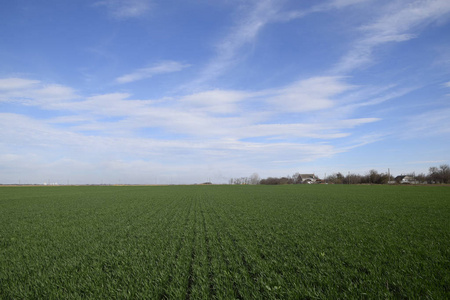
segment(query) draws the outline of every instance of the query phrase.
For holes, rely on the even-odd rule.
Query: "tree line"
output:
[[[314,183],[343,184],[381,184],[396,183],[433,184],[446,184],[450,183],[450,167],[448,164],[444,164],[437,167],[430,167],[428,174],[423,173],[415,174],[416,173],[402,175],[394,177],[392,174],[386,173],[380,173],[376,170],[372,169],[367,173],[363,175],[353,173],[349,173],[345,175],[339,172],[338,173],[334,173],[322,179],[317,178]],[[253,173],[251,176],[247,177],[233,178],[229,180],[229,184],[248,184],[253,185],[257,184],[270,185],[299,184],[304,183],[299,172],[295,173],[295,174],[282,177],[269,177],[262,180],[257,173]],[[406,177],[408,180],[404,180]]]

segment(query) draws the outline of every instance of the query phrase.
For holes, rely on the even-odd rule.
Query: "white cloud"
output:
[[[243,92],[238,91],[216,90],[210,90],[193,94],[186,96],[181,99],[182,104],[194,107],[205,112],[222,114],[233,113],[237,112],[238,108],[237,103],[249,97],[250,94]]]
[[[236,18],[236,22],[227,35],[223,38],[215,45],[216,51],[215,57],[207,64],[199,78],[196,79],[195,83],[200,84],[208,80],[214,79],[220,75],[238,62],[244,46],[253,43],[260,31],[269,23],[278,19],[279,3],[273,0],[263,0],[259,1],[253,1],[248,5],[240,6],[244,7]]]
[[[329,6],[340,8],[346,7],[352,5],[358,4],[370,1],[373,1],[371,0],[334,0],[329,2]]]
[[[33,91],[33,97],[34,97],[39,100],[42,99],[41,103],[42,102],[60,100],[67,100],[76,98],[77,96],[75,92],[72,88],[66,86],[53,84],[54,85],[47,85]]]
[[[431,160],[427,161],[417,161],[405,162],[408,164],[437,164],[444,163],[447,161],[445,160]]]
[[[327,1],[314,6],[311,9],[307,10],[308,15],[310,13],[323,12],[335,9],[341,9],[346,8],[350,6],[361,4],[363,3],[373,1],[371,0],[330,0],[332,1]]]
[[[37,80],[33,80],[18,78],[7,78],[3,79],[0,79],[0,90],[7,90],[20,89],[33,87],[35,85],[39,83],[39,81]]]
[[[450,133],[450,108],[446,107],[438,110],[433,110],[429,111],[409,117],[402,127],[401,135],[402,137],[415,139],[419,136],[423,137],[436,136],[448,136]]]
[[[444,82],[443,86],[446,87],[450,88],[450,81],[445,83]]]
[[[67,100],[79,98],[75,90],[66,86],[55,84],[44,84],[37,80],[32,80],[16,78],[6,78],[4,79],[0,79],[0,101],[9,102],[13,102],[28,105],[40,106],[44,108],[53,109],[61,108]]]
[[[201,75],[191,84],[198,85],[222,75],[226,71],[241,60],[245,51],[242,51],[245,46],[251,44],[255,41],[259,34],[268,24],[276,22],[288,22],[295,19],[301,18],[313,13],[328,11],[334,9],[340,9],[372,0],[335,0],[316,5],[309,9],[303,10],[294,10],[282,11],[281,1],[269,0],[262,0],[260,1],[250,1],[240,7],[244,7],[239,14],[237,14],[236,22],[227,35],[223,38],[215,45],[216,51],[216,55],[206,66],[203,70]]]
[[[373,23],[364,27],[363,30],[375,35],[383,37],[402,35],[409,32],[411,30],[416,30],[421,27],[424,27],[438,20],[446,15],[450,12],[450,2],[443,0],[431,0],[427,1],[401,1],[394,3],[394,7],[388,6],[386,14]]]
[[[296,19],[301,18],[313,13],[318,13],[325,12],[336,9],[341,9],[346,8],[350,6],[361,4],[367,2],[374,1],[372,0],[331,0],[315,5],[310,8],[302,10],[292,10],[285,12],[281,12],[276,16],[275,21],[286,22]]]
[[[269,98],[268,101],[279,110],[293,112],[302,112],[329,109],[335,105],[333,98],[334,97],[353,88],[351,85],[344,83],[341,77],[315,77],[299,81],[287,87],[276,91],[275,95]]]
[[[177,62],[173,61],[163,61],[153,66],[139,69],[129,74],[124,75],[117,78],[115,82],[122,83],[127,83],[149,78],[155,75],[168,73],[177,72],[182,70],[190,66],[190,65]]]
[[[348,95],[347,99],[349,100],[348,103],[343,103],[340,107],[335,109],[333,113],[346,114],[350,114],[356,111],[357,109],[368,106],[373,106],[378,105],[391,100],[404,96],[417,89],[419,87],[403,88],[399,88],[394,85],[391,85],[386,87],[370,88],[364,88],[360,89],[354,94]]]
[[[317,77],[300,81],[287,87],[273,90],[266,90],[249,93],[241,91],[215,90],[209,90],[185,96],[177,99],[173,99],[167,103],[147,100],[130,100],[131,95],[122,93],[108,94],[89,97],[83,101],[66,103],[68,109],[102,117],[124,117],[114,124],[93,122],[81,124],[74,128],[80,130],[98,130],[102,127],[112,130],[127,128],[131,130],[134,128],[161,127],[168,131],[198,136],[236,137],[243,138],[275,134],[280,135],[283,130],[287,130],[286,125],[282,128],[278,125],[270,126],[266,124],[276,115],[285,112],[305,112],[331,109],[335,104],[335,97],[355,87],[344,83],[342,77]],[[332,138],[341,137],[349,135],[338,131],[346,126],[338,122],[333,125],[336,130],[331,133],[317,133],[325,127],[315,124],[315,130],[305,128],[303,124],[289,124],[290,132],[299,137]],[[260,122],[267,123],[263,126],[254,126]],[[254,105],[259,105],[259,110],[254,111]],[[269,128],[273,128],[273,133],[268,134]]]
[[[350,132],[343,132],[342,129],[349,129],[361,125],[374,122],[381,120],[377,118],[361,118],[359,119],[354,119],[340,120],[333,122],[320,121],[313,123],[278,124],[264,124],[254,125],[242,128],[236,135],[243,138],[254,137],[264,137],[271,136],[284,139],[289,138],[311,138],[327,140],[342,138],[349,136]]]
[[[420,30],[434,22],[441,20],[450,13],[450,2],[446,0],[432,0],[428,1],[415,1],[411,3],[410,1],[398,1],[384,8],[384,13],[375,21],[361,28],[362,32],[364,33],[364,37],[354,43],[352,48],[341,60],[334,69],[334,72],[340,73],[344,73],[366,66],[372,62],[372,53],[375,47],[390,42],[403,42],[415,38]]]
[[[106,0],[100,1],[95,3],[94,5],[99,6],[105,6],[107,9],[109,14],[113,17],[119,19],[124,19],[142,16],[150,10],[151,6],[151,0]]]
[[[339,9],[366,2],[372,0],[334,0],[317,5],[305,10],[298,10],[282,11],[281,2],[273,0],[263,0],[261,1],[250,1],[250,4],[243,5],[244,8],[238,16],[236,23],[225,37],[216,44],[216,55],[203,70],[201,75],[195,80],[193,84],[201,84],[209,80],[216,78],[233,66],[242,58],[244,51],[242,51],[243,47],[253,43],[256,39],[259,33],[269,24],[275,22],[285,22],[304,17],[312,13],[317,13],[327,11],[334,9]]]
[[[93,115],[98,115],[110,117],[117,116],[122,116],[130,114],[134,111],[138,111],[143,108],[142,101],[137,100],[131,101],[125,100],[132,95],[125,93],[112,93],[108,94],[99,95],[88,97],[85,100],[76,102],[65,103],[65,109],[72,111],[87,112]]]
[[[333,139],[351,135],[341,130],[352,128],[335,117],[331,126],[325,122],[277,124],[272,121],[287,111],[299,113],[317,111],[327,111],[336,105],[336,97],[355,87],[344,82],[344,77],[313,77],[278,89],[250,92],[227,90],[209,90],[164,101],[152,100],[135,100],[130,93],[113,93],[83,97],[77,96],[71,88],[63,86],[39,84],[32,90],[15,91],[17,97],[28,97],[26,104],[38,106],[43,109],[65,111],[68,115],[48,119],[47,123],[66,127],[76,132],[95,131],[111,136],[134,135],[135,130],[147,128],[157,128],[172,134],[182,134],[195,137],[230,139],[241,139],[274,135],[279,139],[285,138],[290,134],[294,137],[304,138]],[[366,123],[358,119],[359,125]]]

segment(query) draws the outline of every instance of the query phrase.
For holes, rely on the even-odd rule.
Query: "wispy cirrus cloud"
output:
[[[372,64],[372,52],[376,47],[386,43],[407,41],[416,37],[419,32],[428,25],[441,20],[450,13],[450,2],[445,0],[438,0],[422,1],[397,1],[384,7],[383,11],[375,21],[360,28],[364,36],[355,42],[350,50],[333,69],[334,72],[339,74],[346,73],[359,68]]]
[[[322,77],[314,77],[298,81],[286,87],[276,90],[273,96],[268,97],[268,101],[279,110],[293,112],[301,112],[322,110],[332,108],[335,104],[334,97],[335,97],[344,92],[351,90],[353,86],[344,82],[342,77],[324,76]]]
[[[445,160],[430,160],[428,161],[417,161],[405,162],[408,164],[425,164],[429,165],[430,164],[435,164],[444,163],[447,161]]]
[[[306,13],[307,14],[324,12],[337,9],[344,9],[348,7],[363,4],[367,2],[374,1],[372,0],[330,0],[313,6],[309,9],[305,11]]]
[[[357,119],[350,119],[338,120],[334,122],[319,121],[314,123],[272,124],[260,124],[243,127],[240,132],[236,132],[236,135],[244,139],[251,137],[275,137],[279,139],[294,138],[309,138],[327,140],[337,139],[350,136],[352,133],[344,131],[347,129],[351,129],[362,125],[379,121],[379,118],[361,118]]]
[[[277,14],[275,20],[281,22],[287,22],[295,19],[302,18],[306,16],[311,14],[316,13],[326,12],[331,10],[342,9],[367,2],[374,1],[372,0],[333,0],[329,1],[326,1],[301,10],[296,10],[282,11]]]
[[[0,79],[0,90],[7,90],[23,88],[29,88],[39,83],[41,81],[36,80],[32,80],[20,78],[3,78],[5,79]]]
[[[372,0],[333,0],[324,5],[330,7],[339,8],[343,8],[352,5],[360,4],[365,2],[374,1]]]
[[[25,105],[44,106],[48,106],[47,108],[58,103],[57,101],[73,99],[78,97],[75,90],[67,86],[56,84],[45,84],[38,80],[33,80],[17,78],[7,78],[3,79],[0,79],[0,101],[21,103]]]
[[[243,53],[242,49],[246,46],[254,43],[260,33],[265,27],[271,23],[280,22],[287,22],[304,17],[313,13],[318,13],[335,9],[340,9],[372,0],[334,0],[323,3],[304,10],[283,10],[282,5],[282,1],[268,0],[260,1],[249,1],[241,10],[237,16],[235,24],[231,28],[229,32],[215,44],[216,54],[211,61],[207,64],[193,84],[201,84],[209,80],[217,78],[232,67],[242,59]]]
[[[438,110],[427,111],[423,113],[415,115],[411,117],[407,117],[402,131],[401,136],[402,137],[410,139],[414,139],[418,136],[425,137],[435,136],[448,137],[450,134],[450,107],[445,107]]]
[[[195,84],[201,84],[207,81],[215,78],[221,75],[227,70],[238,62],[244,46],[248,45],[254,42],[260,31],[269,23],[277,19],[277,15],[280,8],[279,2],[272,0],[263,0],[259,1],[251,1],[245,5],[237,16],[235,24],[231,28],[229,32],[215,44],[216,54],[205,67],[202,71],[200,76],[195,80]]]
[[[188,106],[197,110],[215,114],[229,114],[238,112],[239,106],[238,108],[238,103],[252,96],[252,94],[241,91],[221,90],[215,89],[217,90],[212,90],[204,91],[192,94],[186,96],[181,99],[181,105]]]
[[[179,62],[173,61],[163,61],[151,66],[135,70],[131,73],[118,77],[115,81],[122,84],[141,80],[145,79],[150,78],[156,75],[176,72],[180,71],[190,66],[189,64],[184,64]]]
[[[141,16],[145,14],[150,10],[151,6],[151,0],[105,0],[94,3],[95,6],[102,6],[107,8],[109,14],[114,18],[119,19],[125,19],[137,17]]]

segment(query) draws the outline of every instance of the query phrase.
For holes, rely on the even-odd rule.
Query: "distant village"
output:
[[[370,170],[367,174],[363,175],[351,173],[349,172],[345,175],[339,172],[321,178],[315,174],[304,174],[296,173],[291,176],[279,177],[270,177],[262,179],[255,173],[248,177],[234,178],[230,179],[229,184],[235,184],[239,185],[244,184],[281,185],[288,184],[446,184],[450,183],[450,165],[444,164],[437,167],[430,167],[428,174],[421,173],[419,174],[403,174],[394,177],[389,171],[386,173],[380,173],[375,170]]]

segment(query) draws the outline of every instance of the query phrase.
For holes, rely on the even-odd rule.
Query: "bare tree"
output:
[[[428,177],[431,183],[439,183],[441,182],[440,178],[439,169],[436,167],[430,167]]]
[[[430,167],[428,176],[429,180],[433,183],[449,183],[450,181],[450,166],[446,164],[442,165],[438,167]]]
[[[257,173],[253,173],[250,177],[249,180],[249,184],[255,185],[259,184],[261,179],[260,178],[258,174]]]
[[[328,176],[326,179],[327,182],[334,184],[340,184],[344,183],[344,175],[343,177],[342,173],[339,172]]]
[[[442,182],[447,184],[448,183],[450,182],[450,166],[448,164],[444,164],[440,166],[440,170],[439,170],[441,175],[442,181]]]
[[[300,184],[302,182],[300,174],[297,172],[293,174],[292,177],[293,184]]]
[[[427,181],[427,177],[424,173],[420,173],[416,175],[415,176],[415,180],[419,183],[426,183]]]

